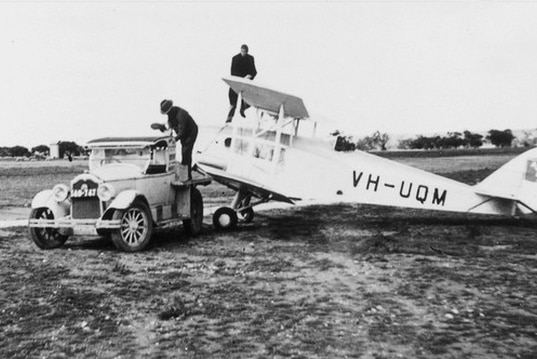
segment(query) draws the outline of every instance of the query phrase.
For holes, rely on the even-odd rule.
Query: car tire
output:
[[[199,190],[195,188],[191,188],[190,218],[183,221],[183,225],[186,232],[191,236],[196,236],[201,232],[203,223],[203,199],[201,194]]]
[[[147,205],[141,202],[134,202],[131,206],[124,210],[115,210],[112,219],[115,220],[120,220],[121,228],[117,229],[111,230],[111,239],[118,250],[129,252],[135,252],[143,250],[149,243],[153,232],[153,223],[150,210]]]
[[[59,229],[55,228],[29,228],[30,236],[33,241],[39,248],[44,249],[52,249],[57,248],[63,245],[69,237],[60,233]],[[54,214],[50,208],[42,207],[44,208],[37,208],[31,210],[30,219],[54,219]]]
[[[213,224],[216,229],[221,229],[225,230],[235,228],[238,221],[237,212],[233,209],[229,207],[221,207],[214,212],[213,219]]]

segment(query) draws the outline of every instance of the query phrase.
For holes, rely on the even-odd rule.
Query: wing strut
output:
[[[281,138],[283,124],[285,115],[284,110],[284,104],[281,104],[279,114],[277,121],[276,131],[275,144],[273,156],[272,161],[272,174],[274,174],[280,158],[280,152],[282,151]]]
[[[232,154],[234,151],[238,135],[238,128],[237,121],[232,121],[232,133],[230,145],[230,150]],[[242,103],[242,91],[237,92],[237,96],[238,94],[236,105],[234,116],[236,115],[238,109],[240,113],[240,111]],[[234,156],[229,156],[227,167],[228,168],[233,168],[231,167],[232,157]]]

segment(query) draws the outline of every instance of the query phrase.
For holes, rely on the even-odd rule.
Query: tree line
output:
[[[23,147],[25,146],[0,147],[0,157],[22,157],[39,156],[48,157],[50,154],[50,147],[46,145],[42,144],[31,148]],[[78,156],[85,155],[86,151],[83,146],[80,146],[74,142],[70,141],[61,141],[58,143],[59,147],[59,155],[61,159],[65,156]]]
[[[422,149],[426,150],[437,149],[478,148],[487,141],[498,148],[511,147],[516,141],[518,146],[530,146],[535,144],[536,140],[531,134],[531,132],[525,132],[522,139],[517,139],[510,129],[501,130],[491,129],[486,136],[469,131],[459,132],[449,132],[445,135],[427,136],[419,135],[413,138],[408,138],[400,140],[397,144],[397,149]],[[370,136],[366,136],[357,140],[350,136],[344,135],[339,131],[335,131],[330,134],[337,137],[335,147],[336,151],[349,151],[360,150],[364,151],[379,150],[386,150],[390,138],[388,134],[377,131]]]
[[[502,130],[491,129],[486,136],[468,131],[460,132],[449,132],[444,136],[427,136],[419,135],[413,138],[398,140],[397,149],[422,149],[426,150],[437,149],[478,148],[483,145],[485,140],[497,147],[511,147],[515,142],[520,146],[526,146],[536,145],[537,139],[528,131],[524,132],[520,139],[516,138],[510,129]],[[383,151],[387,149],[387,145],[390,139],[388,134],[377,131],[370,135],[355,140],[353,136],[344,135],[341,131],[336,130],[330,134],[336,137],[335,151],[349,151],[360,150],[364,151],[379,150]],[[50,154],[50,147],[46,145],[39,145],[30,149],[24,146],[0,147],[0,157],[20,157],[41,156],[48,157]],[[60,158],[67,156],[77,156],[86,155],[86,149],[75,142],[69,141],[59,141],[59,154]]]

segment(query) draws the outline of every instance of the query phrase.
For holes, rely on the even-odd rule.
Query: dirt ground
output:
[[[39,250],[28,238],[26,227],[0,229],[0,357],[105,358],[153,357],[160,358],[535,358],[537,354],[537,222],[482,216],[473,216],[360,205],[331,205],[272,210],[256,214],[255,221],[228,232],[215,231],[206,216],[203,233],[195,238],[187,238],[181,229],[157,233],[150,250],[133,254],[120,253],[105,239],[77,238],[68,241],[64,247],[49,251]],[[476,165],[470,169],[450,170],[448,176],[470,183],[482,178],[505,161],[498,160],[494,165]],[[230,193],[221,186],[204,188],[205,204],[216,204],[229,199]],[[26,201],[24,193],[15,188],[10,195],[22,203]],[[437,160],[427,164],[445,169]]]

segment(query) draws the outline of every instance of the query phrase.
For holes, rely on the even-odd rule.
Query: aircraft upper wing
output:
[[[275,113],[279,113],[281,104],[284,108],[284,114],[286,117],[299,118],[309,118],[308,112],[301,98],[274,90],[264,86],[257,85],[254,81],[234,76],[230,76],[222,79],[237,93],[241,93],[243,100],[250,105],[255,107]]]

